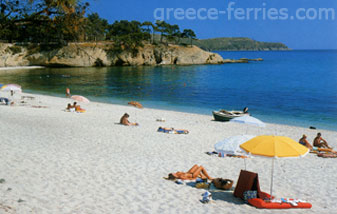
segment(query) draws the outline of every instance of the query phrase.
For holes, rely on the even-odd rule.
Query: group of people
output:
[[[321,137],[321,133],[317,133],[317,135],[314,139],[313,143],[313,146],[308,142],[307,140],[307,136],[305,135],[303,135],[301,139],[300,138],[299,143],[303,145],[304,146],[305,146],[311,150],[314,148],[312,147],[314,146],[320,148],[325,148],[332,149],[328,144],[326,140],[325,140]]]
[[[79,106],[81,105],[77,105],[77,102],[74,102],[72,106],[69,102],[66,109],[67,110],[71,112],[85,112],[85,109],[83,109]]]

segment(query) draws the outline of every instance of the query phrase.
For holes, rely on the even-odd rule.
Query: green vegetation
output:
[[[76,41],[81,40],[83,35],[83,26],[85,19],[83,18],[87,7],[89,6],[88,3],[82,3],[76,0],[29,0],[25,1],[11,0],[0,0],[0,39],[11,42],[15,41],[20,42],[49,42],[70,41],[68,40]]]
[[[110,25],[107,20],[100,18],[98,14],[94,13],[86,15],[89,3],[78,0],[29,0],[25,1],[11,0],[0,0],[0,40],[10,42],[28,43],[57,44],[65,45],[69,42],[113,41],[114,45],[114,51],[129,50],[134,52],[146,42],[154,44],[162,43],[167,45],[171,43],[179,44],[181,38],[190,38],[190,43],[192,46],[192,41],[196,36],[192,30],[186,29],[181,32],[178,25],[171,25],[163,21],[157,21],[154,23],[147,21],[143,23],[136,21],[129,21],[125,20],[117,21]],[[159,42],[155,40],[155,33],[160,33],[160,37]]]
[[[256,41],[249,38],[216,38],[212,39],[197,40],[193,43],[201,48],[205,50],[225,50],[223,51],[230,50],[282,50],[287,49],[289,48],[285,45],[281,43],[263,42]]]
[[[206,50],[262,50],[287,49],[286,45],[279,43],[274,43],[260,42],[247,38],[222,38],[199,40],[196,39],[196,34],[190,29],[186,29],[180,30],[179,25],[172,25],[164,21],[157,21],[154,23],[148,21],[144,22],[122,20],[109,24],[107,20],[103,19],[96,13],[86,14],[89,4],[80,0],[27,0],[23,1],[13,0],[0,0],[0,40],[8,42],[27,43],[39,44],[51,47],[54,46],[60,47],[70,42],[112,41],[114,45],[113,51],[117,51],[128,50],[134,53],[147,42],[155,45],[160,44],[166,44],[192,45],[194,44]]]

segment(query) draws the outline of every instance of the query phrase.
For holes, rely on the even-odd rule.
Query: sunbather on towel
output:
[[[321,137],[321,133],[317,133],[317,135],[313,142],[313,145],[316,147],[320,148],[324,148],[333,149],[326,143],[328,142]]]
[[[168,133],[179,134],[188,134],[189,132],[188,130],[180,129],[179,130],[177,129],[171,128],[159,127],[157,131],[160,132]]]
[[[8,98],[0,97],[0,101],[1,105],[2,103],[6,105],[9,105],[10,102]]]
[[[311,150],[313,149],[313,148],[307,140],[307,136],[305,135],[304,134],[300,140],[299,138],[299,143],[304,146],[305,146]]]
[[[168,176],[169,179],[172,180],[176,179],[189,180],[193,180],[199,177],[203,178],[201,179],[206,179],[213,180],[213,178],[209,176],[207,172],[203,166],[194,165],[188,172],[182,172],[170,173]]]
[[[175,129],[173,130],[175,134],[187,134],[190,132],[187,130],[181,129],[177,130],[179,129]]]

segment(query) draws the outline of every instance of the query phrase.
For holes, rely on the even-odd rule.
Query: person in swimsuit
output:
[[[66,97],[70,97],[71,96],[70,91],[70,89],[68,88],[66,88]]]
[[[313,142],[313,145],[316,147],[321,148],[325,148],[332,149],[328,144],[326,140],[325,140],[321,137],[321,133],[317,133],[317,135]]]
[[[133,123],[129,122],[128,117],[129,119],[129,114],[125,113],[121,118],[120,120],[120,124],[122,124],[128,126],[138,126],[138,123]]]
[[[305,146],[311,150],[313,149],[313,148],[307,140],[306,138],[308,137],[305,135],[303,135],[302,138],[299,139],[299,143],[304,146]]]
[[[188,172],[182,172],[170,173],[168,176],[169,179],[172,180],[176,179],[189,180],[193,180],[199,177],[203,179],[206,179],[213,180],[213,178],[209,176],[206,170],[203,166],[194,165]]]
[[[75,110],[75,109],[69,102],[66,109],[67,110],[71,112],[74,112]]]
[[[157,131],[160,132],[168,133],[179,134],[187,134],[190,132],[187,130],[181,129],[167,128],[163,127],[159,127]]]

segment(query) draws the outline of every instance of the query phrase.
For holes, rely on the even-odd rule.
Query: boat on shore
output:
[[[222,109],[218,111],[212,111],[213,115],[215,121],[228,121],[234,118],[246,115],[251,115],[248,112],[248,107],[246,110],[246,108],[242,111],[236,111],[238,110],[229,111]]]

